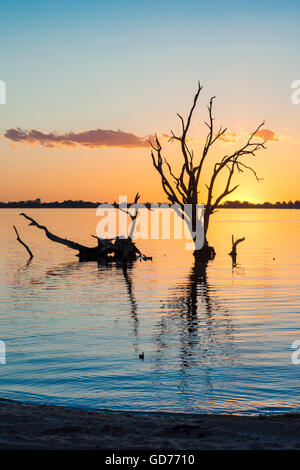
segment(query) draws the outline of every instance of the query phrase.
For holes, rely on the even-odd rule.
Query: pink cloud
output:
[[[264,140],[273,141],[279,141],[279,139],[273,131],[268,129],[261,129],[254,135],[261,138]]]
[[[73,147],[82,146],[90,148],[112,147],[129,148],[140,148],[149,146],[148,140],[154,138],[153,136],[139,137],[134,134],[121,131],[107,130],[99,129],[84,131],[65,133],[61,134],[54,132],[46,133],[33,129],[26,131],[19,128],[13,128],[6,131],[4,136],[14,142],[18,142],[27,145],[37,145],[39,144],[48,148],[63,147]]]

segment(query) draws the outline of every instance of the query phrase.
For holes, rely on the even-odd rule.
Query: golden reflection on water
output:
[[[1,210],[1,264],[0,268],[1,334],[8,346],[8,365],[1,369],[1,395],[14,398],[92,407],[108,407],[118,409],[165,409],[181,411],[238,412],[278,411],[299,408],[296,386],[300,370],[290,362],[292,340],[299,339],[299,232],[300,210],[220,210],[212,220],[209,239],[217,251],[216,259],[205,266],[195,265],[192,253],[184,249],[185,241],[171,240],[138,240],[137,244],[143,253],[153,257],[153,261],[136,262],[126,268],[117,265],[103,266],[95,262],[79,263],[71,250],[47,240],[40,231],[26,225],[15,210]],[[39,209],[26,211],[55,233],[92,246],[97,220],[94,210]],[[30,263],[26,262],[26,253],[16,240],[11,225],[16,225],[22,238],[28,243],[35,256]],[[245,236],[246,240],[238,246],[237,262],[233,265],[230,255],[232,234],[237,238]],[[145,361],[138,361],[138,353],[145,351]]]

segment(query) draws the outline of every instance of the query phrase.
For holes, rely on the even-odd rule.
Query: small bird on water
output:
[[[139,353],[139,359],[144,360],[144,353],[143,351],[140,355]]]

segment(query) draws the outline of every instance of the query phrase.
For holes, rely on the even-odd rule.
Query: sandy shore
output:
[[[17,402],[0,400],[0,449],[153,449],[176,449],[180,450],[197,449],[300,449],[300,414],[251,417],[240,416],[160,413],[93,411],[48,405],[30,405]]]

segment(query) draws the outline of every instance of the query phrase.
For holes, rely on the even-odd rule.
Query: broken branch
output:
[[[13,226],[13,227],[15,231],[17,236],[17,241],[18,239],[19,243],[23,245],[27,251],[30,257],[31,260],[33,257],[33,255],[30,249],[27,244],[24,244],[26,243],[22,241],[15,226]]]

